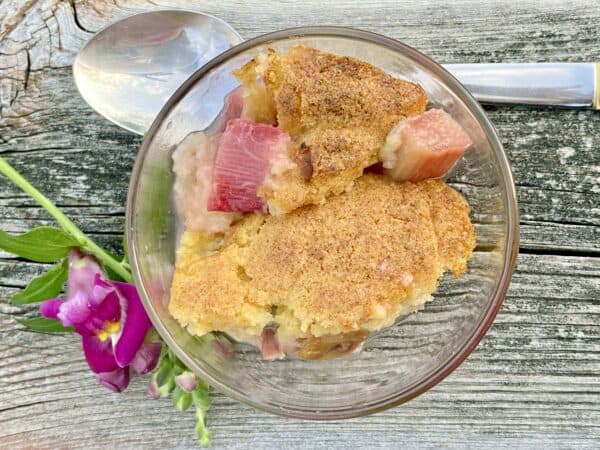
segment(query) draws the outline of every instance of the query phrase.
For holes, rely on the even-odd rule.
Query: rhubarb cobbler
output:
[[[169,308],[174,318],[196,336],[220,330],[237,340],[257,344],[266,360],[292,355],[305,359],[330,358],[358,351],[368,334],[393,324],[398,317],[421,309],[432,296],[442,275],[449,270],[457,277],[464,273],[476,242],[466,200],[441,179],[471,144],[469,136],[453,118],[441,109],[426,109],[427,98],[420,85],[394,77],[365,62],[297,45],[282,53],[271,51],[260,55],[234,72],[241,86],[229,94],[219,117],[208,129],[188,135],[173,154],[175,179],[174,196],[186,229],[180,239]]]

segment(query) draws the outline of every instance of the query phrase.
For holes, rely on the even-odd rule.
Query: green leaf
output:
[[[172,394],[172,398],[173,404],[177,410],[182,411],[188,410],[192,403],[193,399],[191,394],[184,391],[180,387],[175,387]]]
[[[202,409],[200,410],[208,411],[212,403],[208,391],[199,387],[192,392],[193,399],[197,409]],[[202,380],[199,380],[199,386],[201,383]]]
[[[8,252],[33,261],[46,263],[57,261],[65,257],[71,248],[79,245],[78,241],[69,234],[59,228],[43,226],[31,230],[21,235],[14,236],[0,230],[0,248]]]
[[[59,320],[48,319],[43,317],[36,317],[36,318],[21,320],[16,320],[27,328],[33,331],[43,333],[52,333],[73,332],[75,328],[69,327],[64,327]]]
[[[65,258],[62,262],[54,266],[45,273],[31,280],[29,284],[21,291],[13,296],[10,301],[15,304],[25,304],[38,302],[56,297],[60,293],[67,278],[68,272],[68,263]]]

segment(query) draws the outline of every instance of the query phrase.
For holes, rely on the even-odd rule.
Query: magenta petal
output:
[[[94,276],[92,285],[90,287],[90,292],[89,296],[91,305],[95,306],[103,302],[104,298],[111,293],[115,291],[115,287],[108,281],[104,280],[101,273],[98,273]]]
[[[74,249],[69,252],[69,268],[67,288],[67,300],[81,292],[86,296],[90,294],[93,287],[96,274],[102,273],[101,268],[93,257],[84,254],[78,250]]]
[[[118,293],[114,286],[105,282],[98,273],[94,280],[94,286],[89,297],[89,303],[94,315],[104,321],[117,322],[120,320],[121,314],[121,305]]]
[[[107,296],[115,291],[115,288],[107,282],[103,280],[101,274],[99,273],[95,275],[95,277],[90,292],[89,296],[91,305],[94,306],[101,304]]]
[[[130,363],[140,348],[148,331],[152,326],[142,304],[136,289],[132,284],[120,282],[112,282],[126,300],[127,304],[125,312],[125,320],[122,326],[122,331],[114,348],[115,358],[120,367],[125,367]]]
[[[105,322],[99,318],[91,316],[84,322],[80,324],[75,325],[75,329],[77,333],[78,333],[82,336],[97,336],[98,333],[103,331],[105,327]]]
[[[145,374],[153,370],[158,362],[161,352],[162,347],[161,343],[155,342],[153,343],[144,343],[135,355],[130,364],[139,375]]]
[[[84,323],[90,316],[91,312],[88,305],[87,297],[83,292],[79,292],[72,296],[61,304],[57,316],[64,326],[77,326]]]
[[[40,304],[39,309],[41,315],[45,317],[50,319],[54,319],[58,320],[58,315],[61,304],[65,301],[59,298],[54,298],[56,299],[51,299],[47,300]]]
[[[113,390],[115,392],[122,392],[128,386],[130,379],[130,373],[129,368],[120,368],[110,372],[102,372],[96,374],[96,379],[98,383],[109,389]]]
[[[109,372],[114,371],[120,367],[116,362],[111,340],[109,338],[102,342],[97,336],[82,336],[82,344],[85,357],[91,370],[96,373]]]

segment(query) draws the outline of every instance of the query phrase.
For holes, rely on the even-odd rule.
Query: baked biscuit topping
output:
[[[243,85],[229,96],[217,130],[191,134],[175,153],[176,197],[185,219],[186,230],[181,237],[169,303],[170,314],[195,335],[218,330],[261,347],[264,359],[276,359],[290,353],[305,359],[331,358],[358,350],[369,333],[391,325],[397,317],[420,310],[431,297],[443,272],[464,273],[475,246],[475,235],[466,200],[437,177],[446,173],[471,143],[467,134],[448,114],[438,109],[424,112],[427,98],[419,85],[393,77],[366,62],[295,45],[282,55],[271,51],[250,61],[234,73]],[[366,167],[382,163],[382,170],[365,172]]]
[[[474,231],[469,219],[469,206],[462,197],[440,180],[430,180],[419,183],[396,183],[383,176],[364,175],[350,192],[329,199],[324,205],[303,207],[281,217],[252,214],[235,223],[224,236],[222,245],[218,251],[207,253],[200,250],[209,238],[188,232],[183,237],[172,287],[170,309],[174,317],[197,335],[218,329],[245,340],[258,340],[264,327],[271,323],[277,323],[280,340],[293,342],[297,339],[375,330],[387,325],[401,312],[411,312],[421,307],[435,289],[439,278],[445,270],[453,270],[458,274],[463,270],[474,246]]]
[[[291,159],[298,160],[298,154],[311,154],[311,177],[307,180],[302,166],[280,176],[275,183],[258,191],[258,195],[267,201],[271,213],[278,214],[285,213],[305,204],[321,204],[330,194],[339,194],[369,166],[377,161],[377,155],[392,127],[402,119],[424,112],[427,100],[422,88],[417,84],[392,77],[380,69],[354,58],[339,56],[297,44],[281,55],[272,51],[260,58],[256,58],[234,73],[247,91],[244,110],[245,117],[258,122],[276,123],[292,137],[299,145],[292,150]],[[267,109],[256,107],[256,103],[269,105]]]

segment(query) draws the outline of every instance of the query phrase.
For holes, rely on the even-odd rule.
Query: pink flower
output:
[[[45,301],[40,306],[40,313],[45,317],[59,320],[63,325],[72,327],[81,335],[84,354],[90,368],[95,373],[98,382],[113,391],[120,392],[128,386],[130,378],[130,366],[139,374],[147,373],[156,367],[161,350],[161,344],[157,342],[145,343],[145,338],[152,325],[144,309],[136,289],[132,284],[106,280],[102,270],[94,258],[76,250],[69,252],[69,269],[66,300],[58,298]]]

